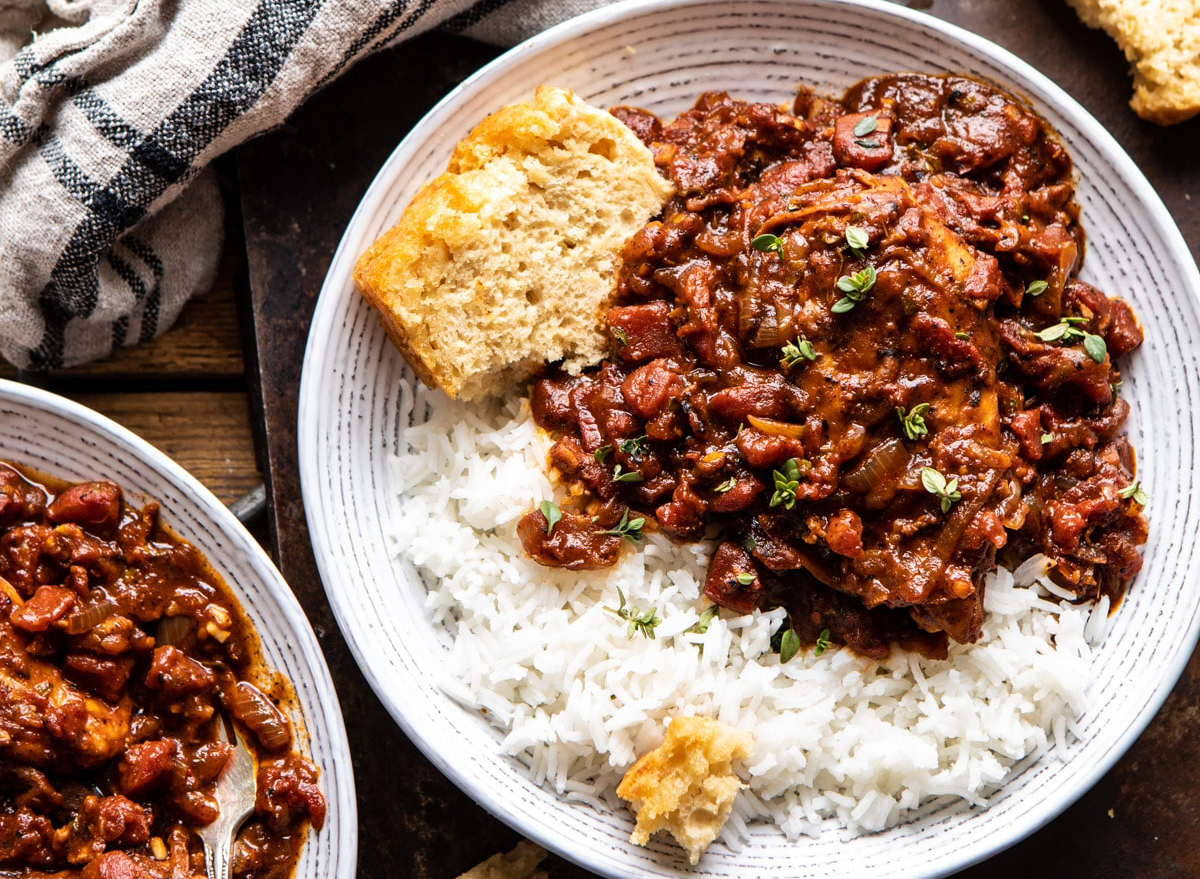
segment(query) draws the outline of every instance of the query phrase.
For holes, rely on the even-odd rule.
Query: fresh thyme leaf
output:
[[[1064,321],[1034,333],[1034,336],[1038,339],[1045,342],[1050,342],[1057,341],[1064,338],[1070,329],[1070,325]]]
[[[601,464],[612,451],[612,447],[610,444],[597,448],[593,455],[595,461]]]
[[[819,656],[831,646],[830,637],[830,630],[826,627],[819,635],[814,647],[814,656]]]
[[[962,331],[954,333],[955,338],[959,340],[966,341],[970,340],[970,334]]]
[[[839,278],[836,284],[837,289],[847,294],[832,307],[833,313],[842,313],[852,310],[858,303],[862,301],[877,281],[877,273],[873,266],[869,265],[858,272]]]
[[[1059,323],[1046,328],[1033,334],[1037,339],[1046,342],[1060,341],[1065,344],[1082,341],[1085,351],[1092,360],[1097,363],[1103,363],[1107,355],[1107,345],[1101,336],[1086,331],[1079,326],[1088,322],[1086,318],[1075,316],[1065,316]]]
[[[619,587],[617,589],[620,601],[619,609],[604,608],[627,621],[627,637],[632,638],[638,633],[651,640],[655,639],[655,628],[662,620],[657,616],[655,606],[643,613],[637,606],[631,605],[627,606],[626,597]]]
[[[922,403],[913,407],[911,411],[906,412],[904,407],[898,407],[897,413],[901,423],[903,433],[910,440],[916,440],[920,437],[928,434],[928,428],[923,417],[930,409],[930,403]]]
[[[621,327],[613,327],[613,334],[621,346],[628,346],[628,338],[626,333]]]
[[[1040,438],[1042,446],[1053,441],[1053,435],[1050,433],[1042,433]]]
[[[1131,499],[1137,504],[1145,507],[1149,500],[1149,494],[1142,488],[1139,480],[1125,487],[1118,492],[1119,496],[1125,499]]]
[[[772,473],[775,490],[769,502],[769,507],[783,506],[786,510],[791,510],[795,504],[799,487],[800,468],[798,459],[792,458],[785,462],[781,470],[773,470]]]
[[[857,137],[863,137],[875,132],[878,128],[878,118],[877,114],[872,114],[860,120],[853,128],[853,134]]]
[[[782,257],[784,244],[782,238],[773,234],[766,233],[756,236],[751,242],[751,246],[761,252],[773,252]]]
[[[562,518],[561,510],[553,501],[545,500],[539,504],[539,510],[548,523],[544,532],[548,535],[552,535],[554,527]]]
[[[632,459],[636,461],[645,456],[648,437],[645,435],[636,438],[621,440],[618,444],[618,448]]]
[[[856,139],[855,144],[865,149],[880,149],[883,145],[881,142],[873,138],[868,139]]]
[[[866,230],[861,227],[852,225],[847,225],[845,232],[845,238],[848,245],[857,255],[861,256],[863,251],[869,246],[869,236]]]
[[[755,576],[753,573],[741,572],[736,575],[735,579],[740,585],[747,586],[752,584],[755,580]]]
[[[719,605],[713,604],[704,610],[699,616],[696,622],[690,627],[686,631],[690,633],[702,634],[706,633],[713,619],[717,618],[719,611]]]
[[[921,472],[921,478],[922,484],[926,491],[940,498],[940,508],[943,513],[949,512],[952,504],[962,499],[961,493],[957,490],[958,486],[957,478],[947,481],[944,475],[934,468],[930,467],[924,467]]]
[[[1048,282],[1044,280],[1036,280],[1029,283],[1024,292],[1031,297],[1039,297],[1048,287]]]
[[[844,276],[838,280],[837,285],[838,289],[844,292],[865,294],[874,286],[878,274],[873,266],[869,265],[852,275]]]
[[[643,539],[642,529],[645,523],[644,517],[638,517],[631,520],[629,516],[629,508],[624,511],[621,519],[615,528],[599,531],[599,535],[614,536],[626,539],[635,544],[641,543]]]
[[[714,492],[723,494],[731,490],[736,485],[736,480],[734,477],[730,477],[729,479],[714,488]]]
[[[799,341],[786,343],[781,350],[782,356],[782,364],[784,368],[790,368],[796,365],[802,359],[815,360],[817,355],[811,343],[807,339],[802,337]]]
[[[614,469],[612,477],[615,482],[630,483],[634,483],[643,481],[643,476],[639,473],[635,471],[624,472],[621,465],[617,464]]]
[[[1085,333],[1083,342],[1083,346],[1086,352],[1093,361],[1099,364],[1104,362],[1107,355],[1107,349],[1105,341],[1101,336],[1089,333]]]
[[[799,651],[800,643],[799,637],[793,628],[788,628],[783,634],[781,639],[779,652],[780,662],[785,663],[789,662]]]

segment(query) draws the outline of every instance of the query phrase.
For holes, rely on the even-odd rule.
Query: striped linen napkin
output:
[[[219,260],[223,225],[221,202],[210,161],[233,146],[281,122],[309,96],[367,54],[438,26],[499,45],[507,45],[607,0],[141,0],[0,0],[0,355],[21,369],[44,370],[80,363],[153,338],[169,327],[188,298],[211,287]]]

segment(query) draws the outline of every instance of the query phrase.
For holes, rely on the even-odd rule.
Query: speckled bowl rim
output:
[[[551,822],[533,822],[515,812],[503,798],[492,794],[460,757],[447,752],[442,740],[423,736],[414,719],[417,707],[400,703],[384,668],[374,668],[372,633],[347,605],[337,554],[326,540],[327,511],[307,501],[320,496],[323,426],[330,415],[320,410],[329,397],[321,397],[319,385],[337,371],[338,353],[331,350],[342,315],[338,310],[364,226],[382,208],[390,186],[413,154],[428,138],[439,139],[438,131],[473,94],[514,66],[535,63],[539,55],[586,37],[594,29],[665,9],[677,10],[682,18],[690,7],[714,6],[713,0],[632,0],[580,16],[538,35],[502,55],[453,90],[419,122],[383,166],[349,224],[333,260],[314,317],[302,374],[298,439],[302,483],[317,562],[338,621],[362,670],[393,717],[432,762],[488,811],[559,854],[608,876],[697,875],[749,875],[723,861],[717,866],[702,860],[700,870],[688,871],[671,864],[630,863],[609,852],[599,852],[578,838],[564,836]],[[1023,96],[1052,107],[1070,120],[1131,188],[1161,238],[1160,261],[1177,270],[1186,289],[1178,292],[1200,302],[1200,274],[1174,221],[1148,182],[1111,135],[1066,92],[1021,59],[986,39],[931,16],[878,0],[816,0],[788,5],[855,8],[915,25],[1002,68],[1024,87]],[[930,877],[950,874],[985,859],[1033,833],[1078,799],[1120,758],[1157,712],[1184,668],[1200,632],[1200,614],[1193,613],[1162,665],[1159,683],[1120,737],[1101,758],[1055,789],[1051,802],[1038,803],[1015,817],[1002,830],[947,855],[941,854],[895,875]],[[353,394],[359,389],[343,385],[338,393]],[[1030,761],[1023,761],[1015,771],[1020,775]],[[1198,462],[1193,448],[1192,470]]]

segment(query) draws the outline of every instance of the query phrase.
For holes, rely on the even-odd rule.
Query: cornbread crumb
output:
[[[667,829],[687,852],[691,864],[697,864],[702,853],[717,836],[729,815],[737,792],[745,786],[732,770],[732,761],[745,759],[751,754],[753,739],[749,733],[700,717],[677,717],[671,721],[662,745],[639,758],[626,774],[617,789],[618,796],[629,801],[638,817],[631,841],[644,846],[655,831]]]
[[[510,852],[496,854],[461,875],[458,879],[548,879],[548,874],[544,871],[536,868],[547,855],[545,850],[529,841],[522,841]]]
[[[1161,124],[1170,124],[1184,121],[1200,112],[1200,2],[1196,0],[1069,0],[1083,21],[1091,27],[1101,28],[1114,38],[1133,67],[1135,92],[1130,105],[1142,118]]]
[[[615,290],[616,264],[625,241],[659,211],[673,189],[658,173],[650,152],[630,129],[608,113],[590,106],[566,89],[540,87],[532,101],[511,105],[489,116],[456,147],[446,171],[420,191],[397,224],[358,258],[353,278],[363,296],[379,310],[385,329],[423,381],[465,401],[505,393],[545,363],[561,360],[569,372],[600,360],[607,349],[602,317]]]

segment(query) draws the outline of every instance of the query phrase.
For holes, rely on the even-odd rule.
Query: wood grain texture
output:
[[[121,392],[70,394],[73,399],[111,418],[140,436],[174,459],[195,476],[223,502],[229,504],[261,482],[253,444],[247,395],[241,392],[190,391],[184,392]]]

